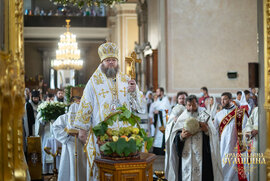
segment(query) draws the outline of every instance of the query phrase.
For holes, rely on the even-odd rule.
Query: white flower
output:
[[[39,112],[41,110],[45,109],[47,107],[48,103],[47,101],[42,103],[38,106],[37,112],[38,111]]]
[[[192,134],[193,134],[197,133],[200,129],[200,125],[198,121],[199,120],[195,120],[197,119],[190,117],[192,118],[187,118],[189,119],[185,120],[184,126],[184,129],[191,133]]]

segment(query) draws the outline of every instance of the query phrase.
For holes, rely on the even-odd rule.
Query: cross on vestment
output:
[[[109,93],[109,91],[104,91],[104,90],[103,88],[99,94],[100,95],[104,96],[102,97],[105,98],[105,94]]]
[[[125,97],[126,95],[126,87],[124,87],[124,90],[120,90],[120,92],[123,92]]]
[[[131,53],[131,57],[125,57],[125,61],[126,61],[128,65],[127,66],[127,74],[131,76],[132,77],[130,78],[135,80],[136,76],[135,63],[141,63],[142,60],[141,59],[137,59],[137,56],[135,52],[134,51]]]

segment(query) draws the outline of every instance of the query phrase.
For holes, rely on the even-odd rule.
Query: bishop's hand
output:
[[[128,92],[135,92],[136,88],[136,81],[133,79],[132,79],[128,81]]]
[[[87,138],[87,131],[81,129],[79,130],[79,134],[78,137],[80,141],[81,139],[82,143],[84,143],[85,145]]]

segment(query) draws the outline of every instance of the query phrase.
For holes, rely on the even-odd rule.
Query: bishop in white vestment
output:
[[[166,177],[168,180],[181,181],[209,181],[213,180],[222,181],[222,173],[220,163],[218,146],[217,134],[215,130],[211,120],[209,122],[210,115],[206,112],[204,108],[198,107],[197,103],[197,99],[195,95],[190,95],[186,101],[186,110],[180,115],[175,124],[172,130],[170,137],[170,149],[168,154],[169,158],[168,173],[166,173]],[[195,123],[190,126],[188,126],[187,120],[194,120]]]
[[[111,112],[115,111],[117,107],[124,105],[129,109],[136,110],[141,113],[145,112],[145,107],[146,103],[142,92],[137,88],[135,80],[131,80],[130,77],[118,71],[118,47],[114,43],[108,42],[103,44],[99,47],[98,51],[101,61],[101,63],[86,85],[74,123],[74,127],[79,128],[79,139],[84,143],[86,143],[86,149],[89,169],[88,170],[87,176],[91,175],[92,180],[98,180],[98,172],[97,168],[94,164],[94,160],[95,156],[100,156],[100,152],[97,143],[96,145],[97,139],[93,133],[92,128],[105,119]],[[113,125],[116,127],[121,127],[120,122],[119,125]]]
[[[83,150],[83,143],[78,140],[78,137],[77,140],[77,158],[75,156],[75,137],[67,133],[67,130],[74,129],[73,124],[77,111],[79,107],[79,104],[75,103],[73,103],[70,107],[68,113],[61,116],[54,122],[52,127],[53,129],[54,135],[57,140],[62,143],[62,147],[61,156],[58,174],[58,180],[61,181],[75,181],[76,179],[75,173],[75,169],[77,169],[77,178],[78,181],[83,180],[83,181],[87,179],[86,170],[87,159],[86,155]],[[77,168],[75,166],[75,159],[77,159]]]

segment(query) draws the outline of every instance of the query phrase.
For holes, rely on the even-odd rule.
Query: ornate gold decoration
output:
[[[124,87],[124,90],[120,90],[120,92],[123,92],[125,97],[126,95],[126,87]]]
[[[108,116],[110,113],[110,107],[108,103],[104,103],[103,108],[103,116],[104,118]]]
[[[134,79],[136,78],[135,63],[141,63],[141,59],[137,59],[137,56],[135,52],[132,52],[131,55],[131,57],[125,57],[125,61],[127,62],[126,70],[127,74],[132,78],[130,79]]]
[[[83,95],[81,99],[81,106],[76,115],[76,116],[75,120],[76,119],[83,123],[84,124],[85,124],[89,123],[90,119],[90,116],[93,110],[93,108],[91,102],[88,102],[88,99],[87,101],[84,95]],[[78,125],[75,126],[78,127]]]
[[[99,94],[100,95],[104,96],[103,97],[103,98],[107,97],[104,95],[110,92],[108,91],[104,91],[103,87],[101,91]]]
[[[103,78],[101,77],[103,77],[101,73],[96,74],[98,75],[93,75],[95,83],[98,85],[105,83],[103,82]]]
[[[4,0],[3,7],[4,5],[4,13],[5,17],[4,22],[0,22],[0,26],[4,26],[4,32],[5,38],[4,43],[4,47],[0,53],[0,113],[0,143],[1,141],[0,150],[1,161],[0,168],[0,180],[26,180],[26,176],[27,166],[24,160],[23,146],[22,119],[24,108],[24,64],[23,29],[23,1],[19,0],[10,1]]]
[[[66,33],[60,35],[60,41],[58,44],[58,50],[56,50],[56,59],[54,60],[52,60],[51,65],[53,68],[57,70],[62,69],[72,69],[79,70],[83,68],[83,60],[80,59],[80,50],[78,49],[78,45],[76,41],[76,35],[72,34],[69,30],[70,27],[69,22],[70,24],[70,19],[66,19],[66,24],[67,22],[66,28],[67,26],[67,32],[64,32]]]
[[[99,56],[101,61],[102,61],[107,58],[111,58],[112,57],[118,59],[119,50],[118,46],[114,43],[110,42],[106,42],[99,46],[98,51]]]
[[[267,180],[270,180],[270,131],[269,133],[270,125],[270,0],[264,0],[264,67],[265,75],[264,79],[265,83],[265,102],[264,106],[266,111],[266,117],[268,134],[267,137],[267,147],[266,151],[265,156],[267,160]]]
[[[127,82],[127,76],[121,72],[120,73],[121,81],[123,82]]]

